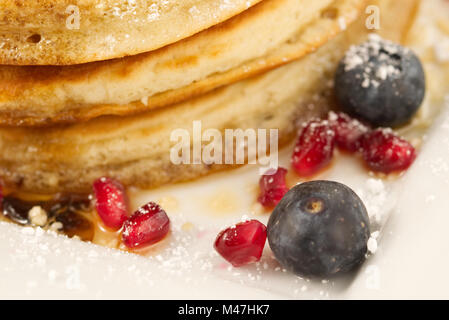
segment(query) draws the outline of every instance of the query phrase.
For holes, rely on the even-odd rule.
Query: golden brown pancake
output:
[[[132,55],[157,49],[185,38],[228,19],[246,9],[262,0],[92,0],[0,0],[0,64],[27,65],[68,65],[109,59]]]
[[[74,125],[48,128],[22,128],[4,127],[0,129],[0,175],[6,185],[31,192],[89,191],[93,180],[101,176],[115,177],[125,184],[148,188],[199,177],[214,171],[231,167],[226,165],[175,165],[170,160],[170,150],[176,142],[170,142],[170,136],[174,129],[183,128],[191,132],[193,120],[201,120],[203,129],[214,128],[219,130],[239,128],[274,128],[279,130],[281,144],[288,141],[295,134],[297,125],[310,117],[320,115],[331,107],[331,85],[336,66],[350,45],[363,41],[368,34],[364,15],[358,22],[316,51],[296,61],[259,76],[227,86],[200,97],[173,106],[130,117],[107,116]],[[380,30],[383,37],[400,40],[408,31],[415,7],[407,0],[400,6],[388,6],[397,0],[379,0],[383,9],[396,10],[383,17],[397,21],[392,28]]]
[[[431,76],[427,76],[427,91],[430,104],[439,104],[449,92],[447,88],[449,85],[449,1],[443,0],[427,0],[421,2],[419,14],[406,39],[407,43],[414,47],[422,60],[425,64],[426,68],[426,73]],[[434,111],[421,108],[420,118],[427,117]]]
[[[119,115],[132,114],[179,102],[216,88],[254,75],[302,57],[321,46],[355,20],[366,0],[265,0],[259,4],[226,22],[185,40],[156,51],[126,58],[74,66],[54,67],[32,67],[0,66],[0,123],[15,125],[43,125],[53,123],[82,121],[102,115],[114,114]]]

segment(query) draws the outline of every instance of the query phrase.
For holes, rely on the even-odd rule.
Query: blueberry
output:
[[[409,49],[383,39],[376,35],[371,35],[368,41],[360,45],[351,48],[340,63],[336,73],[335,82],[335,90],[337,101],[343,111],[368,122],[375,126],[392,127],[403,125],[410,121],[421,105],[425,94],[425,74],[419,58]]]
[[[367,243],[370,236],[369,219],[364,205],[358,196],[348,187],[340,183],[329,181],[312,181],[297,185],[287,193],[272,213],[268,223],[268,238],[269,244],[277,260],[287,269],[301,276],[310,276],[326,277],[350,271],[360,264],[364,259],[367,249]]]

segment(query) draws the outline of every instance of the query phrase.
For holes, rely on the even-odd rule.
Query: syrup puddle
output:
[[[202,211],[213,216],[227,216],[232,215],[238,210],[239,206],[239,198],[238,194],[234,191],[224,188],[205,196],[204,198],[198,197],[200,199],[197,199],[203,208]]]
[[[48,195],[16,194],[11,192],[5,191],[3,202],[3,207],[0,216],[0,221],[6,221],[20,225],[41,228],[48,231],[52,231],[60,233],[72,238],[76,238],[80,240],[111,248],[146,256],[158,254],[166,247],[170,233],[160,242],[148,248],[132,250],[127,249],[121,242],[121,230],[117,231],[113,231],[104,226],[94,208],[92,196],[74,194],[50,196]],[[166,198],[164,204],[171,209],[175,208],[176,203],[171,199]]]
[[[70,237],[78,237],[84,241],[92,241],[94,237],[95,224],[93,216],[91,213],[93,209],[89,195],[72,194],[68,195],[57,195],[53,196],[43,195],[17,194],[6,191],[2,202],[2,215],[3,219],[24,226],[38,226],[46,230],[51,230],[63,233]]]

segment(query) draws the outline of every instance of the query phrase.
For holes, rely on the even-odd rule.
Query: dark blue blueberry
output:
[[[335,91],[337,100],[342,110],[358,118],[365,120],[375,126],[392,127],[403,125],[410,121],[421,105],[425,95],[425,74],[419,58],[409,49],[397,44],[382,39],[378,36],[371,35],[369,41],[351,48],[339,65],[335,79]]]
[[[350,271],[363,262],[367,249],[367,243],[370,236],[369,219],[364,205],[358,196],[348,187],[340,183],[329,181],[312,181],[297,185],[287,193],[272,213],[268,223],[268,240],[271,248],[277,260],[287,269],[301,276],[314,276],[325,277]]]

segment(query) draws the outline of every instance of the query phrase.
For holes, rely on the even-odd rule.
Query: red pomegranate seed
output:
[[[129,248],[140,248],[151,245],[163,239],[169,231],[170,225],[170,221],[165,211],[160,206],[153,202],[150,202],[140,208],[125,222],[122,237],[124,244]]]
[[[328,121],[319,121],[313,120],[307,124],[300,135],[294,150],[292,158],[292,165],[296,172],[301,176],[309,176],[314,174],[329,164],[332,158],[335,142],[335,133]]]
[[[360,150],[361,146],[361,137],[370,130],[370,129],[359,121],[348,116],[347,114],[330,112],[328,118],[329,122],[331,126],[335,132],[335,140],[336,146],[343,150],[350,152],[356,152]]]
[[[363,157],[370,169],[374,171],[385,173],[390,173],[396,171],[407,170],[414,161],[416,157],[416,152],[413,146],[407,141],[394,134],[391,130],[385,129],[378,129],[364,135],[362,139],[362,145]]]
[[[123,185],[117,181],[109,178],[105,177],[98,179],[94,182],[93,186],[96,199],[96,209],[105,226],[114,230],[120,229],[125,221],[128,219],[128,199]]]
[[[284,168],[280,167],[273,172],[267,172],[273,174],[264,174],[260,179],[259,184],[260,190],[260,194],[258,200],[263,206],[268,207],[272,207],[276,206],[283,197],[289,190],[286,184],[285,177],[288,171]],[[268,171],[273,170],[272,168]]]
[[[243,266],[250,263],[259,261],[261,257],[267,236],[267,231],[266,226],[256,220],[252,220],[240,223],[233,227],[228,228],[220,233],[215,240],[214,247],[218,253],[235,267]]]

